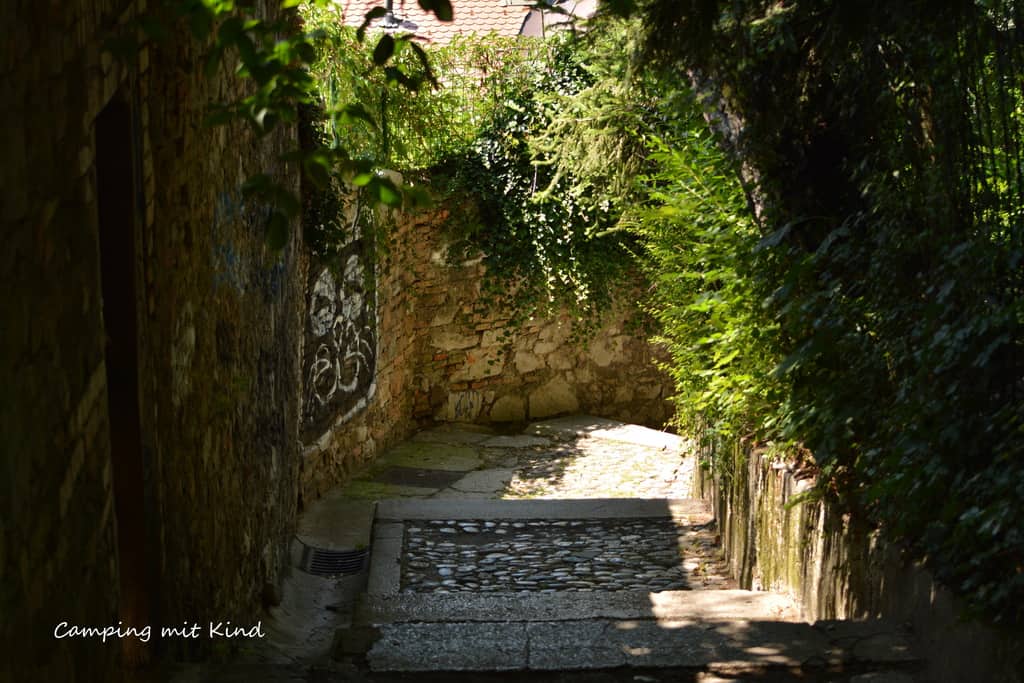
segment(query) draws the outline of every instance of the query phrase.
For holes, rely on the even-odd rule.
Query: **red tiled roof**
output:
[[[416,0],[393,0],[394,16],[404,22],[400,30],[410,31],[435,44],[447,44],[458,36],[493,33],[503,36],[517,36],[530,9],[527,4],[513,4],[507,0],[452,0],[453,22],[439,22],[433,14],[423,11]],[[385,5],[385,0],[335,0],[335,4],[342,10],[345,25],[360,26],[365,15],[372,7]],[[376,20],[371,26],[379,26],[381,20]]]

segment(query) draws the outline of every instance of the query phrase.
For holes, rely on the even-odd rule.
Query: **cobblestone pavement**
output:
[[[713,532],[708,525],[678,527],[671,519],[648,519],[623,521],[564,520],[554,521],[473,521],[435,520],[422,524],[406,524],[402,582],[404,592],[496,592],[613,591],[639,589],[651,591],[735,588],[714,544]]]
[[[509,462],[514,470],[514,474],[503,493],[504,498],[564,498],[609,497],[672,498],[689,497],[692,484],[693,457],[687,458],[685,452],[650,446],[630,445],[598,438],[564,438],[551,440],[550,444],[521,449],[484,449],[485,461]]]
[[[423,432],[385,454],[349,488],[353,495],[377,498],[487,499],[688,498],[692,495],[695,460],[686,440],[671,434],[596,418],[578,417],[537,423],[521,434],[501,435],[479,427],[446,425]],[[669,520],[616,523],[549,521],[512,522],[480,520],[474,523],[437,520],[421,525],[407,525],[404,539],[403,590],[415,592],[574,591],[643,589],[660,590],[736,588],[718,545],[718,536],[710,515],[704,514],[675,525]]]

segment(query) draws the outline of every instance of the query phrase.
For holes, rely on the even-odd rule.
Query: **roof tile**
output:
[[[459,36],[488,33],[493,32],[501,36],[518,36],[530,7],[523,4],[510,4],[505,0],[453,0],[453,22],[439,22],[433,14],[423,11],[416,0],[394,0],[394,15],[404,22],[402,28],[412,32],[435,44],[447,44]],[[384,0],[335,0],[336,4],[342,9],[345,25],[360,26],[367,11],[376,6],[384,6]]]

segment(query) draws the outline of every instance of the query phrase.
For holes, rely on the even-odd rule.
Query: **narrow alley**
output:
[[[380,0],[5,0],[0,3],[0,235],[0,683],[478,683],[783,683],[1024,683],[1024,37],[1024,0],[771,0]]]

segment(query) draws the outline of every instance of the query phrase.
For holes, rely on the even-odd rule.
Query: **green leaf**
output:
[[[434,204],[433,196],[425,189],[419,186],[407,186],[403,188],[403,206],[408,209],[413,210],[423,209],[432,207]]]
[[[302,42],[295,46],[295,53],[302,62],[306,64],[313,64],[316,60],[316,52],[314,46],[308,42]]]
[[[431,84],[432,88],[438,88],[439,84],[431,66],[430,61],[424,49],[417,42],[409,41],[411,48],[419,61],[424,72],[425,77]]]
[[[386,9],[381,6],[374,7],[365,14],[363,22],[359,27],[356,32],[357,41],[361,43],[364,39],[367,27],[375,20],[386,16]]]
[[[274,208],[290,219],[298,216],[301,211],[301,202],[299,198],[286,188],[280,185],[275,185],[274,190]]]
[[[385,75],[389,81],[400,84],[408,90],[414,92],[418,91],[421,83],[419,79],[410,76],[397,67],[389,66],[384,69]]]
[[[225,125],[231,122],[237,118],[236,113],[227,107],[220,106],[212,108],[207,114],[204,119],[204,125],[211,127]]]
[[[402,198],[401,193],[390,179],[378,176],[375,176],[366,186],[368,191],[382,203],[388,206],[397,206],[401,204]]]
[[[260,173],[249,177],[242,185],[242,191],[244,195],[248,197],[255,196],[259,196],[265,194],[274,183],[269,175]]]
[[[223,53],[223,49],[221,45],[216,45],[206,57],[204,64],[204,73],[207,79],[212,79],[216,74],[217,70],[222,62]]]
[[[372,171],[365,171],[356,174],[352,180],[352,184],[358,187],[366,186],[372,182],[376,176]]]
[[[220,24],[217,32],[218,38],[222,43],[229,44],[233,44],[237,42],[240,36],[244,35],[244,26],[243,21],[240,17],[234,16],[226,19]]]
[[[330,179],[330,163],[317,157],[316,157],[307,160],[303,167],[307,177],[311,180],[318,189],[323,190],[329,185]]]
[[[373,60],[376,65],[381,66],[387,62],[395,52],[395,39],[389,34],[383,34],[380,38],[373,51]]]
[[[453,20],[453,9],[450,0],[418,0],[418,3],[423,10],[434,13],[438,20],[445,22],[449,22]]]
[[[374,118],[362,103],[359,102],[346,105],[337,112],[337,117],[340,123],[349,124],[358,121],[362,121],[374,128],[377,128],[377,123]]]

